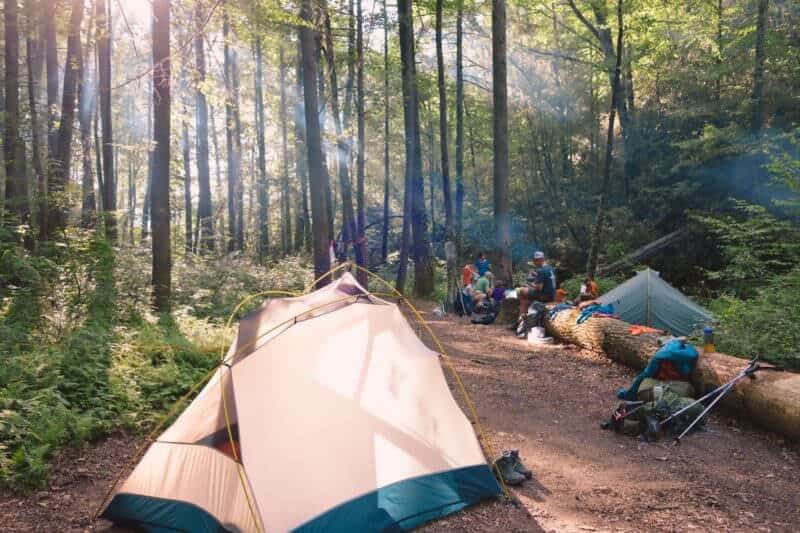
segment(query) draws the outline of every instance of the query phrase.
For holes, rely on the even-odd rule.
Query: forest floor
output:
[[[474,403],[496,452],[516,448],[534,473],[533,479],[511,490],[517,504],[500,500],[478,505],[425,526],[423,531],[647,531],[726,530],[790,531],[800,529],[800,492],[796,489],[800,473],[800,447],[718,413],[712,416],[707,431],[688,436],[678,448],[667,442],[644,444],[634,438],[600,430],[598,423],[615,407],[614,390],[629,383],[635,372],[596,354],[570,346],[533,347],[499,326],[476,326],[461,318],[433,319],[430,324],[444,344]],[[120,531],[103,522],[92,523],[91,516],[113,479],[142,440],[121,433],[89,447],[64,451],[56,460],[48,487],[27,496],[0,494],[0,528],[4,531]],[[454,395],[463,406],[463,399],[455,388]]]

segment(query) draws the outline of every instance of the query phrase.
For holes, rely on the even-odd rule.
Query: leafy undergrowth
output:
[[[789,370],[800,371],[800,302],[797,297],[800,293],[800,269],[796,269],[786,274],[777,276],[758,289],[754,298],[742,299],[728,295],[720,297],[711,304],[711,309],[719,320],[715,336],[716,346],[719,351],[743,357],[750,357],[758,355],[763,359],[781,366]]]
[[[48,461],[61,446],[83,444],[120,429],[144,433],[154,427],[172,405],[213,369],[233,335],[233,329],[225,326],[233,309],[245,296],[268,289],[302,291],[311,280],[311,270],[301,258],[288,258],[262,268],[245,259],[228,258],[214,261],[195,258],[174,261],[174,310],[171,316],[156,316],[149,309],[149,251],[137,248],[112,249],[106,242],[87,233],[73,233],[67,243],[33,257],[0,236],[0,395],[0,484],[20,491],[40,486],[48,477]],[[236,315],[240,315],[263,301],[257,297]]]

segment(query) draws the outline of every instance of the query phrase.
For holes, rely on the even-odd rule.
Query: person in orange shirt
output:
[[[464,266],[462,276],[462,287],[466,287],[472,284],[472,280],[473,274],[477,275],[477,269],[474,264],[469,263]]]
[[[599,288],[597,284],[591,276],[587,276],[584,282],[581,286],[580,293],[580,300],[585,301],[594,300],[598,298],[600,294]]]

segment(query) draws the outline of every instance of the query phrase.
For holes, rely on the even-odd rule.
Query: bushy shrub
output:
[[[789,273],[775,278],[762,287],[752,299],[744,300],[731,295],[722,296],[711,303],[710,308],[719,319],[715,339],[717,349],[721,352],[748,358],[755,355],[791,370],[800,371],[800,301],[796,298],[800,291],[800,269],[795,269]]]

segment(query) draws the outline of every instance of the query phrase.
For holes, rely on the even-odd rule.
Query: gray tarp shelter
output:
[[[624,320],[630,323],[644,325],[666,330],[676,335],[687,335],[693,331],[712,322],[713,315],[663,280],[658,272],[648,268],[599,298],[603,304],[613,304],[616,313]]]

